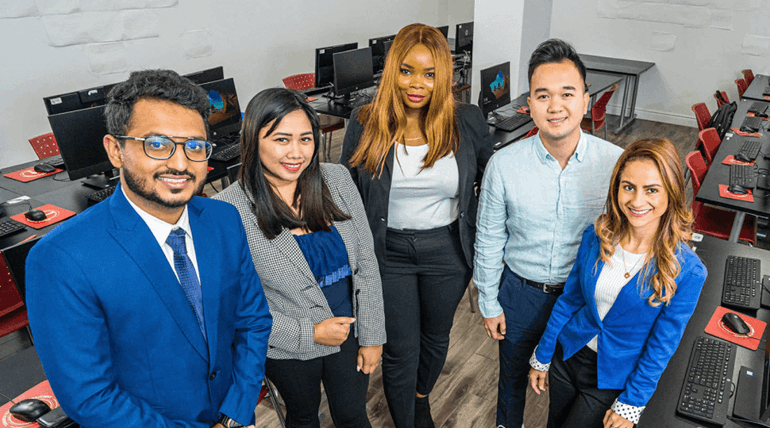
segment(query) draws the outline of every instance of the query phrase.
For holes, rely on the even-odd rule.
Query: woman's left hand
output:
[[[372,374],[379,362],[381,357],[383,347],[381,346],[363,346],[359,348],[357,360],[357,370],[367,374]]]
[[[617,414],[610,408],[606,413],[603,422],[603,428],[633,428],[634,424],[630,421],[622,417]]]

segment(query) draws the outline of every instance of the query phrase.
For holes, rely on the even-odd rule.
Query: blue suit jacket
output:
[[[584,232],[575,263],[566,283],[564,292],[557,300],[547,326],[536,351],[538,362],[547,363],[552,359],[557,339],[562,346],[564,359],[568,359],[587,344],[598,333],[597,377],[599,389],[624,389],[617,401],[634,406],[644,406],[655,391],[657,383],[668,362],[678,346],[687,323],[695,309],[707,274],[706,268],[698,257],[687,245],[680,244],[677,251],[677,258],[681,266],[680,273],[676,278],[677,290],[668,305],[650,306],[647,299],[653,292],[646,279],[641,293],[637,284],[638,276],[643,273],[644,268],[625,285],[602,322],[599,317],[594,297],[597,280],[604,265],[602,261],[597,262],[600,252],[599,241],[592,224]]]
[[[26,274],[28,313],[38,353],[53,390],[65,413],[85,427],[127,426],[178,427],[210,427],[221,412],[242,423],[251,424],[263,375],[271,319],[237,211],[227,203],[196,197],[187,205],[198,264],[208,344],[203,338],[193,312],[174,273],[153,235],[118,188],[112,197],[59,226],[37,243],[28,256]]]

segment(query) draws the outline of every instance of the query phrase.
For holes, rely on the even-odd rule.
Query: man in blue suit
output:
[[[268,338],[272,322],[238,214],[232,205],[194,196],[204,183],[211,146],[207,140],[209,105],[205,91],[171,71],[151,70],[132,73],[129,80],[113,88],[105,114],[109,133],[103,143],[113,165],[121,170],[120,184],[111,197],[52,231],[33,248],[27,260],[27,304],[36,347],[52,388],[64,411],[83,427],[227,427],[251,424],[263,377]]]

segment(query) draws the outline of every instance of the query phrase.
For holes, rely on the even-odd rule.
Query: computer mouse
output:
[[[728,312],[723,315],[722,319],[722,323],[730,330],[738,334],[744,335],[748,334],[751,330],[742,318],[736,314],[731,312]]]
[[[34,166],[34,170],[37,172],[42,173],[49,173],[53,172],[57,169],[56,168],[46,163],[41,163]]]
[[[739,185],[730,185],[728,188],[728,192],[733,193],[733,194],[744,195],[748,193],[747,189],[746,189]]]
[[[51,411],[50,407],[43,401],[36,399],[26,399],[17,403],[10,408],[9,412],[18,419],[27,422],[35,422],[40,417]]]
[[[40,210],[30,210],[24,213],[24,214],[27,219],[31,221],[37,221],[37,222],[46,220],[46,213]]]
[[[751,162],[752,160],[741,153],[738,153],[734,155],[735,160],[743,162]]]

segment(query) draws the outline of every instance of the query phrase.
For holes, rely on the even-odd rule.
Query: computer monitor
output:
[[[44,104],[49,115],[64,113],[107,104],[107,99],[106,95],[114,84],[101,86],[63,94],[43,98]]]
[[[457,24],[456,28],[455,43],[455,52],[459,54],[463,52],[471,52],[473,43],[473,22],[466,22],[468,23]]]
[[[241,112],[234,83],[234,79],[230,78],[206,83],[200,85],[207,93],[212,112],[209,117],[210,139],[214,140],[222,138],[226,136],[240,132],[241,122]]]
[[[393,42],[391,39],[390,41],[386,41],[384,44],[385,59],[386,59],[390,49]]]
[[[491,112],[506,105],[510,104],[511,100],[510,95],[510,62],[506,62],[480,71],[480,85],[481,87],[479,105],[485,117]]]
[[[213,68],[199,71],[183,75],[185,77],[189,79],[193,82],[200,85],[201,84],[215,81],[224,79],[223,66]]]
[[[75,180],[91,175],[104,173],[113,169],[103,145],[103,139],[107,132],[104,115],[105,105],[47,116],[49,121],[70,179]],[[85,183],[96,188],[101,188],[111,185],[101,178]]]
[[[25,266],[27,255],[31,249],[42,237],[42,236],[26,240],[2,250],[2,257],[4,258],[13,280],[16,285],[23,302],[26,303],[25,292]]]
[[[334,79],[333,54],[356,49],[358,48],[358,43],[356,42],[321,48],[316,48],[315,53],[315,87],[319,88],[328,86],[332,84]]]
[[[445,36],[443,37],[448,38],[448,34],[449,26],[447,25],[445,26],[435,27]]]
[[[395,35],[390,35],[377,38],[369,39],[369,46],[372,52],[372,64],[374,73],[378,73],[382,71],[384,66],[386,50],[385,47],[385,42],[392,41],[395,37]]]
[[[337,96],[348,96],[352,92],[374,86],[372,62],[372,51],[370,47],[358,49],[333,54],[334,80],[334,91]]]

